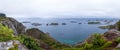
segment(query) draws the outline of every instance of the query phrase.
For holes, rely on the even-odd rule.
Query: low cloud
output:
[[[86,17],[96,16],[97,17],[118,17],[120,16],[119,12],[120,14],[120,5],[119,7],[120,3],[119,3],[120,1],[118,0],[0,0],[0,12],[6,13],[8,16],[17,17],[39,17],[44,18],[42,17],[46,18],[59,17],[57,18],[64,17],[66,18],[71,17],[76,17],[76,18],[85,16]]]

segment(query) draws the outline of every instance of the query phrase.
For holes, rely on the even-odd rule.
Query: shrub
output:
[[[12,40],[13,38],[13,30],[7,27],[8,26],[2,26],[4,25],[0,24],[0,42],[5,41]]]
[[[119,43],[120,43],[120,37],[119,37],[114,40]]]
[[[49,34],[42,34],[44,35],[40,35],[40,40],[41,40],[50,46],[50,48],[56,50],[57,49],[61,49],[66,47],[70,47],[68,45],[62,44],[58,42],[54,39],[49,36]]]
[[[109,41],[104,44],[104,45],[97,49],[98,50],[102,50],[107,47],[111,45],[112,45],[112,41]]]
[[[36,40],[33,38],[29,36],[23,35],[19,35],[19,41],[25,45],[25,46],[31,50],[41,50],[41,49],[38,44]]]
[[[94,34],[93,37],[92,42],[94,47],[99,47],[105,44],[105,39],[102,38],[101,34]]]
[[[85,43],[83,47],[85,50],[91,49],[93,46],[92,44],[89,44],[86,40]]]

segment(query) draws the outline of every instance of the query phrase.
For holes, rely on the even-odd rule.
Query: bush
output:
[[[112,46],[112,41],[109,41],[104,44],[104,45],[97,49],[98,50],[103,50],[105,48],[110,46],[111,44]]]
[[[120,37],[119,37],[114,40],[119,43],[120,43]]]
[[[36,40],[33,38],[29,36],[23,35],[19,35],[19,41],[25,45],[25,46],[31,50],[41,50],[41,49]]]
[[[83,47],[85,50],[91,49],[93,46],[92,44],[89,44],[86,40],[85,43]]]
[[[12,40],[13,38],[13,30],[8,28],[7,26],[2,26],[4,25],[0,24],[0,42],[5,41]]]
[[[94,34],[93,37],[92,42],[94,47],[99,47],[105,44],[105,39],[102,38],[101,34]]]
[[[90,41],[85,41],[84,45],[81,47],[83,50],[97,50],[98,49],[99,50],[99,48],[102,49],[103,49],[108,46],[109,46],[109,42],[110,43],[109,41],[106,45],[106,41],[103,37],[102,39],[102,35],[97,33],[95,34],[93,34],[92,38],[89,40],[93,40],[89,43],[88,42]]]
[[[59,42],[58,42],[54,39],[49,36],[49,34],[44,34],[39,36],[41,37],[39,39],[41,40],[50,46],[50,48],[55,50],[65,48],[70,46],[63,44],[62,44]]]

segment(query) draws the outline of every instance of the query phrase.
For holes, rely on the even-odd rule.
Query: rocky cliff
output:
[[[66,47],[70,47],[68,45],[62,44],[51,37],[50,37],[48,33],[45,33],[36,28],[32,28],[27,30],[25,30],[25,26],[21,23],[14,19],[15,18],[6,17],[6,15],[2,13],[0,13],[0,23],[4,25],[5,26],[7,26],[13,30],[15,36],[16,34],[16,37],[19,37],[20,34],[21,36],[21,34],[27,36],[22,38],[25,39],[31,37],[32,37],[31,43],[33,39],[38,41],[37,42],[33,42],[39,44],[39,47],[45,50],[51,50],[55,49],[56,50],[60,50],[60,48]],[[28,40],[23,40],[22,44],[23,42],[26,46],[27,42],[24,41],[30,41]],[[29,47],[28,45],[27,47]],[[30,37],[27,37],[28,36]],[[33,44],[32,43],[32,45],[33,45]],[[34,46],[34,48],[35,48],[35,47]],[[17,35],[18,35],[18,36],[17,36]]]
[[[9,28],[13,29],[15,35],[21,34],[25,33],[25,26],[21,23],[14,19],[9,17],[5,17],[7,18],[3,18],[0,20],[0,24],[1,23],[4,25],[9,27]],[[1,18],[1,17],[0,16],[0,18]]]

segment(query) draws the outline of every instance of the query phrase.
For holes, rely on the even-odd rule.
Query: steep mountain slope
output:
[[[2,23],[4,25],[9,27],[9,28],[13,29],[15,35],[16,35],[20,34],[25,33],[25,26],[23,24],[12,18],[8,17],[4,14],[1,15],[0,13],[0,23]]]

